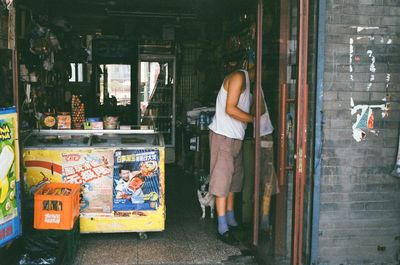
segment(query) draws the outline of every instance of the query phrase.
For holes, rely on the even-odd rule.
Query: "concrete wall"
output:
[[[0,13],[0,49],[7,49],[8,45],[8,16],[4,15],[5,14]]]
[[[399,109],[400,91],[400,0],[327,0],[324,91],[322,174],[321,179],[320,232],[318,264],[399,264],[400,240],[395,240],[400,234],[400,179],[390,175],[397,153],[400,113]],[[351,129],[357,122],[357,114],[368,108],[362,105],[370,105],[375,119],[374,128],[365,128],[362,118],[357,130]],[[386,106],[382,99],[391,95],[390,108],[387,117],[381,118]],[[355,101],[352,109],[351,97]],[[360,140],[363,130],[365,138]]]

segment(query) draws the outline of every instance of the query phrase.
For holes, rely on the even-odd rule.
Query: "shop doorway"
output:
[[[265,205],[265,199],[261,193],[258,207],[261,211],[259,217],[260,223],[258,241],[254,241],[254,230],[253,241],[256,245],[257,252],[263,259],[275,264],[309,264],[311,239],[310,238],[311,224],[312,169],[313,163],[312,158],[314,109],[313,105],[315,101],[315,72],[316,30],[317,2],[312,0],[302,1],[281,0],[274,2],[265,3],[263,22],[266,26],[263,30],[263,49],[263,82],[264,92],[269,104],[271,119],[276,126],[273,140],[274,146],[273,150],[279,190],[275,195],[270,196],[270,210],[269,221],[271,225],[268,233],[262,230],[262,209]],[[261,158],[259,162],[262,170],[263,163],[271,162]],[[265,142],[260,141],[260,150],[265,149]],[[264,189],[261,181],[260,192]],[[279,40],[278,44],[273,40]]]
[[[281,0],[266,4],[266,23],[271,23],[269,31],[265,36],[265,43],[270,46],[265,48],[267,59],[263,61],[266,76],[263,85],[266,97],[271,96],[271,116],[276,128],[274,143],[274,153],[279,155],[275,166],[280,183],[280,192],[275,196],[271,197],[271,214],[269,218],[272,224],[272,235],[263,234],[261,239],[265,239],[265,248],[261,243],[257,246],[259,254],[274,258],[281,257],[284,262],[295,264],[306,263],[309,246],[308,236],[310,209],[310,197],[312,184],[309,179],[312,162],[305,157],[311,157],[309,145],[312,138],[311,113],[304,115],[310,109],[313,93],[306,87],[312,87],[313,67],[307,67],[307,60],[312,61],[306,42],[309,38],[307,28],[309,10],[313,10],[310,14],[316,14],[316,5],[312,2]],[[152,98],[157,104],[159,100],[168,100],[172,97],[167,95],[156,96],[154,86],[154,80],[147,79],[151,86],[143,85],[143,95],[136,87],[137,82],[141,86],[141,70],[139,80],[134,80],[137,69],[130,69],[132,65],[109,64],[100,66],[102,73],[100,96],[100,102],[106,104],[106,98],[115,98],[114,110],[143,102],[143,112],[138,111],[137,105],[130,108],[136,111],[131,117],[140,121],[147,111],[152,117],[155,111],[148,107]],[[124,68],[123,72],[129,74],[129,78],[125,76],[113,87],[113,80],[118,80],[116,68]],[[154,61],[148,60],[146,65],[140,63],[138,67],[150,69],[150,73],[155,73],[151,66]],[[115,13],[107,13],[107,16],[128,15],[139,17],[137,13]],[[165,68],[165,61],[158,64],[159,71],[164,68],[169,70],[169,64]],[[125,30],[124,34],[136,32],[127,27],[121,27]],[[158,119],[173,119],[176,117],[163,117],[159,112]],[[159,128],[168,128],[165,122],[161,122]],[[245,237],[251,238],[251,231],[245,231]],[[175,127],[174,123],[167,132],[172,133]],[[310,22],[311,30],[315,34],[315,27]],[[165,85],[170,84],[171,79],[167,77]],[[171,136],[169,143],[173,144],[175,137]],[[174,77],[172,80],[174,85],[179,82]],[[196,67],[201,68],[201,61],[199,60]],[[164,73],[168,75],[172,72],[168,70]],[[121,116],[125,113],[131,114],[125,111],[121,111]],[[114,20],[122,24],[123,20]],[[238,30],[239,35],[244,33]],[[95,5],[94,1],[90,4]]]

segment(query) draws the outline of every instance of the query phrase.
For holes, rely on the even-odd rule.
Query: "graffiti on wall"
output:
[[[388,116],[389,106],[390,106],[389,102],[390,97],[388,93],[388,89],[391,81],[391,77],[388,61],[385,66],[386,71],[384,83],[384,88],[381,87],[382,81],[377,79],[377,55],[374,48],[382,47],[382,45],[392,45],[392,39],[382,35],[382,29],[379,27],[366,27],[355,26],[350,27],[356,29],[357,35],[349,39],[349,65],[350,81],[354,83],[365,84],[365,92],[383,92],[387,95],[382,100],[383,104],[374,104],[370,103],[364,104],[355,104],[352,96],[350,99],[351,115],[356,117],[356,121],[352,124],[353,138],[358,142],[365,140],[367,136],[367,132],[371,132],[377,136],[378,132],[375,126],[375,120],[374,115],[377,111],[381,110],[381,117],[384,118]],[[383,73],[385,70],[381,70]]]
[[[378,134],[378,132],[375,128],[375,124],[374,111],[381,110],[381,117],[384,118],[388,116],[388,104],[386,103],[381,104],[377,105],[371,105],[363,104],[355,105],[352,97],[350,100],[351,111],[351,115],[356,115],[356,122],[352,125],[353,133],[353,138],[358,142],[365,140],[368,131],[375,134]]]

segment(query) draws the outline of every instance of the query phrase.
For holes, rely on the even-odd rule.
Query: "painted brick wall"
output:
[[[319,264],[399,264],[400,241],[395,239],[400,233],[400,179],[390,176],[397,154],[398,132],[400,116],[399,106],[400,98],[400,0],[327,0],[324,91],[323,140],[320,217]],[[366,132],[366,138],[358,143],[354,138],[352,127],[357,120],[356,115],[351,115],[351,97],[356,105],[376,105],[373,109],[375,120],[374,126],[375,134],[369,129],[360,129]],[[391,95],[392,100],[388,117],[382,118],[380,106],[387,94]]]

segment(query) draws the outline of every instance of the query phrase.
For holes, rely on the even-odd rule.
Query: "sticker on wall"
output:
[[[356,115],[356,122],[352,125],[353,133],[353,138],[358,142],[365,140],[367,136],[367,132],[375,133],[377,136],[378,132],[375,127],[375,122],[374,113],[377,109],[381,111],[381,117],[384,118],[388,116],[389,104],[385,103],[377,105],[369,105],[365,104],[355,105],[352,97],[350,100],[351,112],[351,116]],[[385,97],[382,101],[386,101]]]

